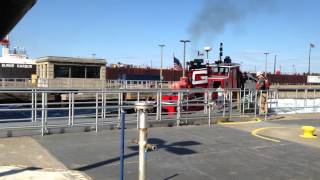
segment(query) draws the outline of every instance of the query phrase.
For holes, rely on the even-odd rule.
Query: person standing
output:
[[[220,106],[223,102],[224,100],[224,90],[225,89],[221,88],[221,84],[217,89],[216,92],[217,90],[218,97],[218,101],[217,101]]]
[[[257,75],[258,80],[256,85],[256,89],[258,90],[260,94],[259,103],[259,107],[260,109],[259,114],[263,114],[267,113],[268,109],[267,100],[268,96],[267,92],[269,88],[270,85],[269,82],[263,72],[257,72],[256,77]]]

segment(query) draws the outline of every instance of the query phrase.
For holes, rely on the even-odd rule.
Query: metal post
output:
[[[118,93],[118,116],[117,127],[119,127],[120,118],[121,112],[121,104],[122,94],[120,93]]]
[[[156,103],[157,107],[156,108],[156,120],[160,120],[160,93],[161,92],[157,91],[157,95],[156,99],[157,97]]]
[[[121,126],[120,124],[121,129],[120,144],[120,180],[124,180],[124,155],[125,151],[124,147],[125,143],[125,113],[123,110],[121,113],[121,120],[120,122]]]
[[[34,91],[32,88],[32,91],[31,96],[32,94],[31,103],[31,110],[32,108],[31,113],[31,122],[34,122]]]
[[[72,94],[71,102],[72,100],[72,108],[71,106],[72,110],[71,113],[72,111],[71,116],[71,124],[73,127],[74,123],[74,109],[75,103],[74,92],[72,92],[71,96]]]
[[[162,89],[161,90],[160,88],[159,97],[159,119],[161,122],[162,118]],[[161,88],[162,88],[162,84],[161,83]]]
[[[276,113],[278,113],[278,108],[279,104],[278,106],[279,102],[279,94],[278,90],[274,92],[276,92]]]
[[[189,91],[187,91],[186,98],[186,111],[189,111],[189,94],[190,96]],[[185,117],[185,121],[187,125],[188,123],[189,117],[189,113],[186,113]]]
[[[313,98],[313,106],[315,109],[315,103],[316,93],[316,89],[314,89]]]
[[[42,92],[42,108],[41,106],[42,112],[41,110],[42,114],[41,112],[42,115],[41,120],[41,136],[45,136],[43,135],[45,134],[47,130],[46,126],[47,122],[47,102],[46,104],[47,98],[47,94],[46,92]]]
[[[137,121],[136,119],[137,123],[137,129],[139,129],[139,111],[137,111]],[[137,95],[137,102],[140,102],[140,93],[138,90]],[[157,114],[156,115],[157,117]]]
[[[256,113],[257,109],[257,98],[258,92],[259,91],[255,90],[255,95],[254,104],[255,102],[254,107],[254,112],[255,118],[257,115],[257,111]]]
[[[103,122],[106,118],[106,94],[104,90],[103,89],[102,96],[102,102],[103,100],[102,107],[103,105],[102,112],[102,116]]]
[[[296,89],[296,93],[295,104],[295,113],[297,113],[297,103],[298,93],[298,89]]]
[[[243,114],[245,114],[245,108],[246,94],[246,89],[243,90],[243,95],[242,100],[243,98],[243,104],[242,108],[243,110]]]
[[[261,106],[262,94],[262,90],[260,90],[259,99],[259,117],[261,114]]]
[[[236,89],[237,99],[237,103],[236,101],[237,105],[237,110],[240,110],[240,115],[242,111],[242,103],[241,105],[242,93],[241,95],[242,90],[240,89],[238,92]]]
[[[225,95],[224,94],[223,105],[223,117],[225,117],[225,111],[226,105],[225,107],[226,101],[226,96],[228,93],[227,91]]]
[[[269,94],[269,91],[266,91],[266,103],[265,101],[266,105],[265,103],[266,111],[265,115],[264,120],[267,120],[268,110],[268,100],[269,96],[268,98]]]
[[[98,106],[99,102],[98,101],[99,97],[99,93],[97,91],[96,94],[96,110],[95,125],[95,131],[98,132],[98,115],[99,107]]]
[[[208,107],[208,125],[211,126],[211,101]]]
[[[204,114],[207,114],[208,110],[208,91],[205,90],[204,93],[204,112],[203,110]]]
[[[72,104],[71,97],[72,99],[71,94],[71,93],[70,91],[68,96],[70,97],[68,97],[69,101],[68,104],[69,102],[68,107],[69,114],[68,119],[68,123],[69,127],[71,124],[71,120],[72,108]]]
[[[35,112],[34,117],[34,122],[37,122],[37,90],[35,89],[34,91],[35,95],[34,99],[35,103],[35,107],[34,112]]]
[[[44,113],[45,109],[45,104],[44,100],[45,102],[44,92],[42,92],[41,99],[41,136],[44,136],[44,118],[45,114],[44,116],[45,111]]]
[[[147,150],[146,148],[147,142],[148,120],[148,110],[152,108],[152,104],[145,102],[136,102],[135,104],[135,108],[139,114],[139,143],[138,141],[139,147],[139,180],[145,180],[146,178],[146,156]]]
[[[177,117],[176,126],[179,126],[181,122],[181,92],[178,92],[177,108]]]
[[[232,98],[233,94],[232,90],[231,89],[230,101],[229,114],[230,120],[232,117],[232,111],[233,101],[232,103],[233,100],[233,96]]]
[[[48,104],[47,106],[48,102],[48,97],[47,99],[48,94],[46,91],[45,96],[45,120],[44,118],[45,122],[45,130],[46,134],[48,131],[47,127],[48,115]]]
[[[304,111],[306,112],[308,108],[307,107],[307,101],[308,91],[309,90],[305,89],[304,102]]]

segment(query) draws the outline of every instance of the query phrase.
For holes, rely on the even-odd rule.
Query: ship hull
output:
[[[36,2],[36,0],[1,0],[0,3],[0,25],[1,23],[0,30],[0,40],[4,38],[11,30],[22,18],[27,12]]]
[[[0,78],[13,79],[17,79],[26,78],[31,79],[31,75],[34,74],[36,74],[36,65],[32,64],[16,64],[0,63]]]

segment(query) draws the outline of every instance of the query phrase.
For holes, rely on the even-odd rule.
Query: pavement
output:
[[[191,180],[195,179],[202,180],[238,179],[242,180],[253,179],[306,179],[311,180],[320,178],[320,150],[320,139],[305,139],[300,137],[302,125],[312,125],[320,130],[320,122],[317,118],[319,114],[303,115],[297,118],[287,116],[279,117],[268,117],[269,121],[258,121],[227,123],[222,123],[210,126],[206,125],[194,125],[178,127],[159,127],[149,128],[149,143],[158,145],[158,151],[147,152],[147,179],[158,180]],[[47,172],[59,172],[70,171],[70,174],[76,173],[83,178],[102,180],[109,180],[119,179],[119,130],[104,130],[97,132],[80,132],[28,137],[6,138],[0,139],[0,161],[2,166],[0,169],[0,179],[9,178],[7,174],[2,172],[1,168],[6,172],[11,171],[10,175],[20,175],[25,170],[37,171],[31,167],[36,167]],[[125,180],[138,179],[138,146],[131,143],[131,139],[137,138],[137,130],[129,127],[126,131],[125,158]],[[20,170],[12,169],[20,165]],[[73,179],[81,179],[74,176]],[[320,134],[317,130],[316,135]]]
[[[31,137],[15,137],[11,138],[0,138],[0,179],[5,180],[22,179],[27,180],[31,179],[36,180],[40,180],[44,179],[49,180],[71,180],[75,179],[84,180],[91,179],[84,173],[70,170],[62,163],[49,153],[46,148],[40,145],[36,140]]]

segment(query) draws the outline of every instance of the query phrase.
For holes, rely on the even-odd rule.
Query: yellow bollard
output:
[[[302,126],[302,128],[301,128],[303,132],[302,136],[301,134],[300,137],[307,138],[316,138],[318,137],[313,134],[316,129],[315,127],[311,126]]]

